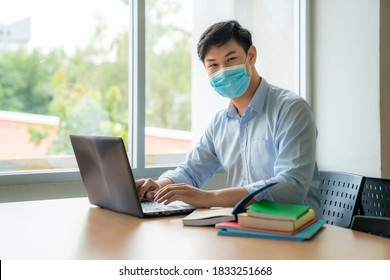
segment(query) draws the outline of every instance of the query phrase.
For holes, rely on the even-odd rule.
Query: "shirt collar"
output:
[[[263,110],[267,93],[269,88],[269,85],[267,81],[263,78],[262,77],[260,85],[256,91],[254,96],[251,101],[248,107],[252,110],[260,114],[261,112],[262,114]]]
[[[246,111],[254,111],[259,114],[262,113],[267,93],[269,88],[269,83],[268,85],[267,81],[263,78],[262,77],[261,82],[254,95]],[[229,102],[229,106],[228,107],[226,116],[232,118],[234,118],[237,114],[238,113],[236,107],[231,103],[233,102]]]

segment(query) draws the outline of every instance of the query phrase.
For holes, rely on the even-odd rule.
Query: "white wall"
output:
[[[318,163],[320,169],[345,171],[370,176],[381,176],[380,136],[380,108],[379,104],[380,96],[379,71],[379,16],[380,6],[379,0],[315,0],[312,5],[312,70],[312,98],[319,132],[318,139]]]

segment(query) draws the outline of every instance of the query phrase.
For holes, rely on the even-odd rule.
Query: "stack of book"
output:
[[[237,221],[217,223],[216,228],[220,229],[218,234],[223,235],[230,235],[254,237],[299,240],[310,239],[323,225],[325,221],[317,218],[314,211],[308,205],[301,205],[284,203],[267,200],[261,200],[250,205],[247,209],[245,213],[241,213],[237,215]]]

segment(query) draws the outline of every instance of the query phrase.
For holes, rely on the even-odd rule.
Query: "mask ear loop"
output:
[[[251,71],[250,76],[247,69],[247,65],[246,65],[248,61],[249,53],[249,48],[248,51],[246,54],[246,58],[244,63],[246,72],[246,74],[250,79],[252,76],[252,69],[250,69]]]
[[[232,212],[233,216],[234,214],[237,221],[237,216],[240,212],[241,213],[245,212],[245,207],[253,197],[260,193],[265,191],[271,187],[277,184],[276,181],[275,183],[271,183],[259,189],[254,192],[249,194],[246,196],[236,204]]]

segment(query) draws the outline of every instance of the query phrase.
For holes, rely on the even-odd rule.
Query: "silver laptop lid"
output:
[[[100,136],[70,135],[71,141],[84,185],[86,189],[88,198],[91,204],[119,212],[130,214],[139,217],[151,217],[184,214],[193,211],[195,208],[182,202],[173,202],[168,205],[146,202],[141,205],[136,188],[134,178],[122,138],[109,136]],[[146,208],[144,206],[152,206]]]
[[[91,204],[112,210],[129,214],[139,217],[144,216],[135,186],[135,183],[122,138],[109,136],[98,136],[70,135],[70,137],[76,159],[87,194],[89,200]]]

